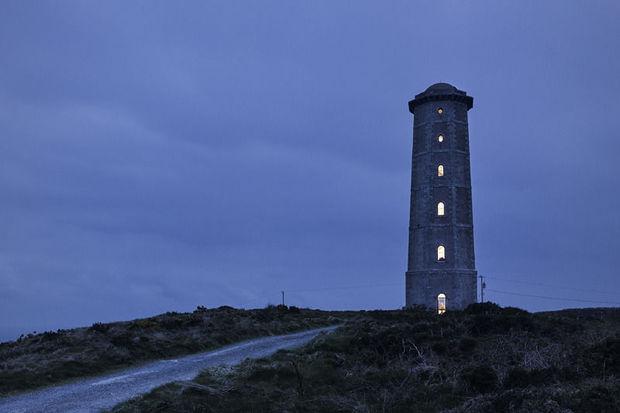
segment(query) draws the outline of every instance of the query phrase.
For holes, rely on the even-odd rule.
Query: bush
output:
[[[426,306],[418,304],[413,305],[408,307],[403,308],[406,312],[417,313],[421,313],[425,315],[429,313],[430,311]]]
[[[114,346],[121,347],[129,348],[133,345],[134,341],[133,340],[134,336],[131,334],[127,333],[123,333],[116,336],[112,337],[110,341]]]
[[[105,333],[109,330],[110,326],[108,324],[104,324],[99,322],[95,322],[97,323],[92,324],[90,328],[91,331],[99,332],[101,333]]]
[[[166,313],[162,318],[160,323],[162,327],[168,330],[173,330],[181,328],[183,324],[181,323],[182,319],[177,316],[176,313]]]
[[[160,395],[161,409],[143,404],[141,410],[115,410],[119,412],[153,411],[284,412],[429,412],[449,411],[453,413],[536,412],[545,413],[576,412],[620,412],[620,377],[614,374],[618,351],[619,317],[613,318],[617,310],[607,310],[608,317],[589,318],[569,312],[538,314],[487,303],[470,307],[471,315],[461,311],[451,311],[441,317],[429,311],[373,311],[359,312],[335,332],[318,337],[304,348],[279,352],[270,358],[245,363],[224,376],[216,374],[217,382],[208,383],[208,390],[190,387],[180,398],[178,394]],[[253,310],[252,322],[258,313],[270,318],[270,325],[278,320],[293,318],[278,313],[276,306],[263,310]],[[589,335],[574,333],[580,325]],[[596,374],[587,374],[589,362]],[[185,397],[188,392],[194,392],[191,402]],[[539,368],[527,369],[515,367],[521,365]],[[600,337],[599,341],[588,341],[593,337]]]
[[[502,307],[494,303],[490,302],[486,302],[482,303],[475,303],[471,304],[462,311],[467,314],[496,314],[501,313]]]
[[[445,342],[441,341],[437,342],[436,342],[431,345],[431,349],[436,353],[440,355],[442,355],[446,353],[448,349],[448,348]]]
[[[475,393],[486,393],[491,392],[497,389],[499,380],[497,375],[494,369],[488,366],[477,366],[464,369],[461,374],[461,378],[468,388]]]
[[[461,352],[465,353],[469,353],[473,351],[476,347],[478,343],[477,340],[471,337],[463,337],[459,342],[458,346]]]
[[[145,319],[139,319],[135,320],[130,323],[129,328],[134,330],[138,329],[146,330],[151,329],[155,329],[159,327],[159,323],[153,318],[147,318]]]
[[[239,310],[226,306],[213,310],[199,305],[193,312],[187,313],[170,312],[152,317],[125,322],[103,323],[94,323],[87,328],[24,335],[16,342],[0,343],[0,396],[15,391],[53,383],[69,378],[111,370],[150,360],[202,351],[233,342],[271,334],[280,334],[335,324],[333,316],[344,317],[352,314],[309,310],[290,307],[283,308],[284,313],[274,306],[271,310]],[[263,320],[257,319],[256,314],[264,316]],[[64,364],[65,359],[72,362]]]
[[[515,307],[505,307],[500,311],[505,315],[518,315],[523,316],[531,314],[527,311],[523,309]]]
[[[41,334],[41,340],[44,341],[54,340],[58,338],[62,333],[59,331],[56,332],[52,331],[45,331],[45,332]]]
[[[312,385],[335,385],[341,381],[338,372],[336,364],[334,361],[326,357],[320,357],[300,366],[300,370],[302,377],[312,382]]]
[[[199,307],[198,305],[194,311],[194,313],[205,313],[207,312],[207,308],[205,306],[199,305]]]
[[[354,337],[349,335],[343,334],[339,334],[337,335],[329,335],[317,338],[312,345],[312,350],[315,351],[317,350],[320,351],[349,354],[354,350],[354,345],[353,343]]]
[[[519,331],[536,332],[541,326],[535,323],[532,317],[529,313],[525,312],[517,315],[507,314],[477,313],[471,319],[469,329],[472,335],[477,336],[492,334],[505,334],[512,330]]]
[[[586,413],[592,412],[603,413],[612,413],[620,411],[620,402],[616,395],[607,388],[602,386],[596,386],[579,393],[580,399],[576,411]]]
[[[600,374],[604,375],[615,374],[620,374],[620,338],[608,338],[591,347],[585,352],[586,360],[586,364],[592,374]]]
[[[530,386],[532,386],[548,384],[554,380],[553,370],[547,369],[541,369],[527,370],[520,367],[517,367],[510,370],[504,383],[505,387],[510,388],[514,387],[523,388]]]

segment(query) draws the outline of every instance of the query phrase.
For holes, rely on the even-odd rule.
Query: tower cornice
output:
[[[473,97],[467,95],[466,91],[459,90],[455,87],[446,83],[438,83],[431,86],[421,93],[416,95],[415,98],[408,103],[409,109],[411,113],[415,113],[415,109],[416,107],[429,102],[442,101],[454,101],[464,103],[466,104],[469,111],[473,106]]]

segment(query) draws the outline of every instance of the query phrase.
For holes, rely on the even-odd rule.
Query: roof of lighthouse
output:
[[[459,90],[455,87],[447,83],[436,83],[427,88],[424,93],[427,94],[438,94],[453,93],[458,91]]]
[[[425,91],[415,96],[415,99],[409,102],[409,108],[412,113],[414,113],[416,107],[428,102],[449,101],[456,101],[465,103],[469,110],[473,105],[473,99],[471,96],[467,96],[467,92],[457,89],[454,85],[442,82],[440,83],[436,83],[427,88]]]

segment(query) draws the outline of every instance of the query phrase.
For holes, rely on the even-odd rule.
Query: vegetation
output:
[[[240,310],[229,307],[210,309],[201,306],[191,313],[168,313],[153,317],[126,322],[106,323],[95,323],[91,327],[22,336],[16,342],[0,343],[0,395],[59,382],[67,379],[91,375],[152,360],[209,350],[227,344],[260,336],[275,335],[340,323],[348,313],[342,312],[329,312],[282,306],[270,306],[264,309],[250,310]]]
[[[144,412],[432,412],[470,413],[501,412],[545,413],[620,412],[620,309],[586,309],[533,314],[514,308],[501,308],[493,303],[472,305],[463,312],[449,312],[441,316],[419,310],[363,312],[332,334],[320,336],[302,349],[279,352],[269,358],[246,361],[236,368],[207,370],[193,381],[168,384],[142,397],[117,406],[113,411],[117,413]]]

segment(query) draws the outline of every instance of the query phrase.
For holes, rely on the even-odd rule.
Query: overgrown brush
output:
[[[126,322],[106,323],[94,323],[90,327],[22,336],[19,340],[0,344],[0,395],[50,384],[72,378],[86,376],[139,363],[150,360],[204,351],[237,341],[263,336],[293,332],[342,322],[340,317],[349,317],[352,313],[319,311],[283,306],[252,310],[242,310],[224,306],[213,310],[199,305],[195,311],[188,313],[169,312],[158,316]]]
[[[473,305],[463,312],[449,312],[441,316],[421,310],[359,312],[358,316],[334,333],[321,336],[298,351],[282,351],[269,358],[245,362],[228,373],[206,371],[193,382],[200,388],[175,383],[117,407],[116,412],[364,412],[547,412],[620,412],[620,380],[618,371],[620,326],[620,309],[602,309],[534,314],[515,308],[503,308],[491,303]]]

